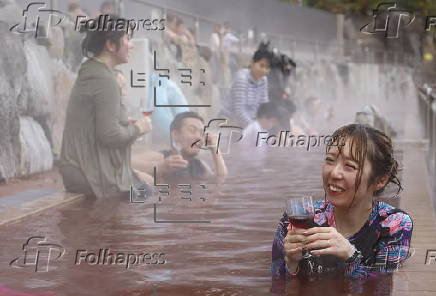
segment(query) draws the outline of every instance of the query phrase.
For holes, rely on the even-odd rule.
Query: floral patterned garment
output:
[[[358,258],[350,263],[346,263],[334,256],[330,255],[318,256],[316,260],[318,265],[316,269],[322,272],[329,272],[340,273],[347,277],[360,278],[372,277],[379,273],[384,273],[391,272],[398,269],[401,265],[410,255],[409,251],[413,226],[412,220],[408,214],[383,202],[374,202],[371,214],[366,222],[360,230],[347,239],[362,253],[362,258]],[[275,236],[272,249],[272,275],[273,279],[284,279],[289,278],[290,272],[285,263],[284,256],[285,256],[283,243],[284,239],[287,234],[287,227],[289,223],[288,217],[285,212],[279,224]],[[314,223],[322,227],[336,227],[334,213],[334,207],[329,201],[318,201],[314,203],[315,214]]]

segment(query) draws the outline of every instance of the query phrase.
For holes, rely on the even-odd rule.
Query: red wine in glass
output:
[[[293,215],[289,216],[289,221],[292,225],[294,227],[298,228],[307,229],[313,227],[313,216],[309,215]]]
[[[149,99],[144,98],[146,97],[141,97],[140,100],[140,108],[141,113],[145,116],[151,116],[154,110],[154,108],[153,101]]]
[[[306,229],[310,228],[314,226],[314,222],[313,218],[314,216],[314,212],[313,201],[311,196],[303,196],[299,197],[290,198],[287,202],[286,207],[286,213],[291,224],[293,226],[297,228],[301,228]],[[312,256],[308,250],[302,250],[303,258],[310,259]]]
[[[128,117],[128,122],[131,126],[132,125],[136,123],[136,119],[135,119],[132,117]]]

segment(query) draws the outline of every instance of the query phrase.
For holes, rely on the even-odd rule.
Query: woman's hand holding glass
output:
[[[310,250],[311,254],[316,255],[333,255],[344,260],[350,258],[353,254],[355,250],[354,246],[340,233],[333,227],[313,227],[303,232],[303,235],[305,238],[303,249]]]
[[[142,135],[151,131],[152,129],[152,125],[150,117],[146,116],[144,116],[135,121],[134,125],[136,125],[137,126],[139,130],[141,135]]]
[[[294,227],[290,224],[287,229],[288,229],[287,235],[284,240],[285,259],[285,260],[288,265],[297,265],[302,258],[302,252],[305,240],[304,232],[307,230],[303,229]]]

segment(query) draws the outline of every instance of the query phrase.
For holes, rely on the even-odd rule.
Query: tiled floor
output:
[[[46,209],[62,204],[67,204],[83,196],[79,194],[69,193],[63,191],[49,190],[31,190],[9,196],[2,197],[0,201],[0,225],[15,222],[23,218],[40,212]]]
[[[411,215],[414,222],[414,229],[412,239],[412,246],[416,252],[413,255],[407,262],[394,276],[394,290],[392,295],[436,295],[436,260],[433,260],[431,264],[425,264],[426,260],[427,250],[436,250],[436,222],[434,209],[429,191],[428,181],[426,175],[425,151],[414,148],[405,149],[404,156],[404,173],[403,184],[405,189],[401,196],[400,207]]]

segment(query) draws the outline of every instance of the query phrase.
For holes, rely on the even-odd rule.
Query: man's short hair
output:
[[[279,116],[277,107],[274,103],[270,102],[266,102],[259,105],[257,112],[256,118],[278,118]]]
[[[269,62],[270,66],[272,61],[273,56],[271,52],[269,51],[261,50],[257,50],[254,54],[252,60],[254,61],[252,62],[257,62],[263,59],[265,59]]]
[[[192,111],[188,111],[186,112],[182,112],[177,114],[173,120],[170,125],[170,131],[177,129],[177,130],[181,128],[183,124],[184,119],[190,118],[194,118],[198,119],[203,123],[204,123],[204,119],[197,113]]]
[[[258,48],[255,52],[252,58],[253,63],[254,62],[257,62],[261,60],[262,59],[266,59],[269,63],[271,66],[273,57],[273,52],[269,50],[269,42],[265,43],[266,42],[261,42]]]

